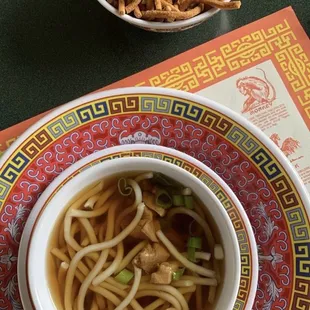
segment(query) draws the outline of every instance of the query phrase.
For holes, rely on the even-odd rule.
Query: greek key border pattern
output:
[[[310,119],[310,60],[306,53],[298,42],[295,34],[288,21],[285,19],[280,23],[267,29],[262,29],[243,36],[236,40],[204,53],[192,59],[148,79],[140,82],[135,86],[151,86],[178,89],[190,92],[195,92],[210,85],[218,80],[229,76],[239,71],[243,68],[265,60],[274,59],[282,70],[284,78],[295,94],[299,105],[301,106],[307,118]]]

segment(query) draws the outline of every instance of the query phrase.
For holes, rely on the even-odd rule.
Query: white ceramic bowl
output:
[[[222,288],[215,309],[219,310],[226,309],[232,309],[235,301],[240,279],[240,253],[237,238],[233,226],[227,213],[224,208],[214,194],[198,179],[185,170],[167,162],[149,158],[123,158],[110,161],[105,161],[90,168],[82,172],[64,185],[48,204],[40,217],[34,230],[29,249],[28,272],[28,279],[33,302],[36,310],[53,310],[57,309],[52,299],[48,284],[47,273],[47,251],[49,239],[58,216],[63,212],[65,206],[85,187],[103,178],[124,172],[137,171],[154,171],[166,174],[182,183],[185,186],[192,188],[197,196],[204,202],[210,213],[220,233],[225,254],[224,269],[225,269]],[[43,193],[37,203],[39,204],[46,199],[45,195],[49,195],[48,190]]]
[[[130,24],[140,28],[148,31],[159,32],[177,32],[185,30],[191,28],[200,24],[204,22],[220,11],[220,9],[213,8],[207,11],[192,18],[185,20],[181,21],[177,21],[170,23],[162,22],[158,22],[148,21],[136,18],[126,14],[121,16],[116,8],[115,8],[105,0],[98,0],[100,4],[110,12],[121,19]],[[229,2],[231,0],[225,0],[225,2]]]

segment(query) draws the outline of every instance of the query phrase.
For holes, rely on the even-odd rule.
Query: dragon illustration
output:
[[[257,106],[263,104],[271,104],[276,98],[276,92],[274,87],[269,81],[266,76],[265,71],[259,68],[256,69],[263,72],[265,80],[252,76],[248,77],[244,77],[237,80],[236,86],[242,95],[247,96],[247,98],[243,105],[242,113],[246,113]]]
[[[288,156],[296,152],[294,151],[300,147],[300,142],[296,140],[291,137],[287,138],[283,141],[282,146],[280,146],[280,140],[281,140],[278,134],[275,133],[271,135],[270,138],[282,151],[286,156]]]

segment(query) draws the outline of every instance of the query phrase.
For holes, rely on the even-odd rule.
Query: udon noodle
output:
[[[194,195],[190,189],[161,174],[149,172],[121,178],[116,177],[96,183],[74,201],[67,209],[53,233],[49,258],[49,275],[51,291],[58,308],[66,310],[127,309],[142,310],[167,309],[172,310],[211,309],[218,293],[222,270],[221,263],[225,256],[215,228],[206,210]]]

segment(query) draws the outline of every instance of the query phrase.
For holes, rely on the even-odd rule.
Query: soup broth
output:
[[[221,290],[221,280],[224,274],[224,256],[221,238],[217,227],[207,209],[190,188],[186,188],[179,183],[162,174],[149,172],[138,172],[125,175],[114,175],[86,188],[73,199],[58,219],[50,239],[47,254],[47,272],[50,291],[57,309],[71,310],[96,309],[163,309],[213,309]]]

